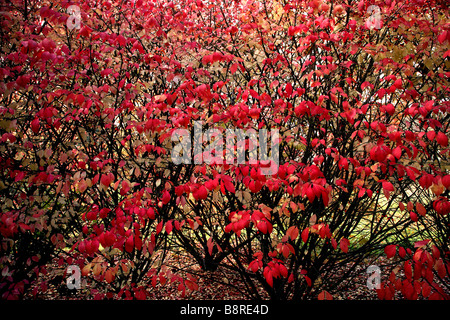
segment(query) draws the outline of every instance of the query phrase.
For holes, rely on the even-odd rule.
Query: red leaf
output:
[[[440,252],[438,248],[434,245],[432,247],[432,254],[434,259],[438,259],[440,256]]]
[[[382,183],[383,189],[390,191],[394,191],[394,185],[393,187],[392,183],[388,182],[384,182]]]
[[[375,147],[370,150],[370,155],[371,159],[379,162],[383,162],[386,160],[387,156],[391,151],[390,148],[385,145],[381,145]],[[373,122],[372,121],[371,126],[377,127],[378,125],[377,123]]]
[[[343,170],[348,170],[348,160],[346,158],[342,157],[341,158],[338,163],[338,166],[340,170],[345,169]]]
[[[403,258],[406,256],[406,250],[402,247],[400,247],[399,250],[399,255],[402,259]]]
[[[127,40],[126,39],[126,38],[121,35],[118,35],[115,41],[120,45],[118,46],[123,46],[125,45]]]
[[[108,269],[105,273],[105,280],[108,284],[109,283],[113,282],[115,277],[111,269]]]
[[[346,253],[348,252],[349,240],[345,238],[342,238],[340,241],[340,247],[343,252]]]
[[[78,36],[89,37],[90,34],[92,30],[91,28],[87,26],[83,26],[80,31]]]
[[[258,260],[254,260],[249,264],[248,269],[249,269],[253,272],[256,273],[258,270],[260,266],[259,265],[259,260],[257,259]]]
[[[332,238],[331,241],[331,243],[334,249],[336,250],[337,246],[337,242],[335,238]]]
[[[30,81],[30,76],[28,75],[22,75],[17,78],[16,82],[18,86],[23,88],[27,86]]]
[[[433,131],[428,131],[426,134],[427,138],[431,141],[433,141],[436,136],[436,132],[432,130]]]
[[[427,215],[426,214],[426,210],[424,206],[419,202],[417,202],[416,205],[416,209],[419,214],[423,216]]]
[[[113,246],[115,244],[116,238],[115,234],[113,232],[109,231],[107,231],[104,236],[105,243],[105,247]]]
[[[229,192],[234,194],[235,192],[235,187],[233,183],[231,181],[227,180],[223,180],[225,188],[229,191]]]
[[[131,235],[127,238],[125,245],[125,250],[130,253],[133,251],[134,247],[134,237],[135,236]]]
[[[160,221],[157,226],[156,229],[156,234],[158,234],[162,231],[163,225],[163,221]]]
[[[384,110],[390,115],[392,116],[395,112],[395,108],[393,104],[390,103],[384,106]]]
[[[170,200],[171,198],[170,193],[166,190],[163,191],[162,202],[163,204],[167,204]]]
[[[263,273],[266,280],[270,287],[273,287],[273,273],[271,269],[272,268],[267,267],[265,268]]]
[[[165,225],[165,230],[167,234],[170,234],[171,233],[173,229],[173,225],[172,220],[169,220]]]
[[[442,179],[442,184],[443,184],[445,188],[449,189],[450,187],[450,175],[445,175]]]
[[[312,204],[314,200],[316,195],[315,195],[312,185],[305,185],[305,187],[306,191],[305,189],[306,197],[307,195],[309,201],[310,201]]]
[[[238,67],[238,63],[234,63],[230,68],[231,73],[233,74],[237,71]]]
[[[394,86],[398,89],[402,88],[402,80],[403,79],[399,78],[394,82]]]
[[[181,292],[181,296],[184,297],[185,293],[185,285],[182,283],[180,283],[177,288],[177,290]]]
[[[384,249],[385,254],[386,252],[387,258],[391,258],[395,255],[397,246],[395,245],[387,245]]]
[[[412,275],[412,268],[411,261],[407,260],[409,261],[405,261],[404,268],[405,275],[407,279],[411,279]]]
[[[257,226],[258,230],[264,234],[271,233],[272,229],[272,225],[267,221],[265,220],[261,220],[257,222]]]
[[[146,211],[146,215],[149,219],[154,220],[155,218],[155,212],[153,208],[148,208]]]
[[[442,294],[439,294],[441,293],[434,291],[436,292],[434,292],[430,295],[429,300],[443,300]]]
[[[328,292],[324,290],[318,295],[318,300],[333,300],[333,296]]]
[[[299,235],[299,231],[297,227],[295,226],[291,226],[286,232],[286,234],[290,239],[294,241],[298,236]]]
[[[286,244],[286,245],[291,253],[294,255],[295,255],[295,248],[290,244]]]
[[[207,242],[207,246],[209,255],[212,255],[214,246],[214,243],[211,237],[210,237]]]
[[[418,241],[414,243],[414,247],[417,248],[426,246],[430,241],[430,239],[425,239],[427,240]]]
[[[422,295],[425,299],[426,298],[430,295],[431,291],[431,287],[427,282],[423,282],[422,285]]]
[[[436,140],[441,146],[446,147],[448,146],[448,142],[449,142],[448,138],[443,132],[439,131],[436,136]]]
[[[197,283],[193,281],[189,280],[185,280],[185,284],[188,289],[192,291],[197,291],[199,287]]]
[[[103,174],[101,177],[100,182],[103,186],[108,187],[110,185],[111,181],[111,179],[109,175]]]
[[[404,296],[408,299],[412,299],[414,294],[414,288],[410,281],[406,281],[403,285],[402,292]]]
[[[201,185],[197,191],[197,192],[193,194],[195,199],[198,200],[203,200],[207,198],[208,192],[205,186],[203,185]]]
[[[13,181],[17,182],[20,181],[25,177],[26,173],[22,171],[20,172],[15,176],[15,180]]]
[[[97,211],[93,210],[92,210],[86,213],[86,219],[89,220],[96,220],[97,218]]]
[[[380,300],[384,300],[385,296],[385,292],[384,287],[382,284],[381,287],[378,289],[376,289],[378,299]]]
[[[443,57],[445,60],[446,57],[450,57],[450,50],[448,50],[444,53]]]
[[[100,72],[100,74],[103,78],[104,77],[112,73],[114,71],[110,68],[107,68],[103,70]]]
[[[390,192],[394,191],[394,185],[393,187],[392,183],[385,181],[386,182],[382,182],[383,193],[388,200],[390,196]]]
[[[304,229],[301,234],[301,237],[303,241],[304,242],[306,243],[308,239],[309,233],[309,227],[308,227]]]
[[[150,17],[148,21],[148,25],[152,27],[154,27],[158,26],[158,22],[157,21],[154,17]]]
[[[438,199],[433,202],[433,207],[436,211],[439,214],[444,216],[450,213],[450,201],[445,197],[439,197]]]
[[[447,38],[447,32],[449,31],[443,31],[437,38],[440,44],[443,44],[444,42]]]
[[[440,278],[443,279],[445,278],[447,273],[446,268],[442,259],[443,258],[439,258],[436,262],[434,267],[437,271]]]
[[[312,286],[312,282],[310,278],[309,277],[305,275],[304,277],[309,287],[310,286],[311,287]]]
[[[402,155],[402,151],[401,147],[397,146],[399,147],[397,147],[394,149],[393,149],[392,153],[396,159],[400,159],[401,155]]]
[[[284,257],[287,258],[289,257],[290,251],[286,244],[281,244],[281,252]]]
[[[32,131],[36,134],[39,132],[40,128],[40,123],[38,118],[35,118],[31,123],[31,127]]]
[[[286,97],[291,97],[293,91],[293,87],[292,87],[291,83],[288,83],[286,86],[285,90],[286,94]]]
[[[416,173],[418,172],[415,172],[414,168],[408,167],[407,169],[406,167],[406,172],[409,178],[414,181],[416,180]]]

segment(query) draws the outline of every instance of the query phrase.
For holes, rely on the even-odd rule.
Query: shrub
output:
[[[378,292],[380,298],[393,297],[396,289],[406,298],[447,298],[449,190],[448,159],[448,40],[447,5],[433,0],[424,8],[416,1],[395,2],[249,1],[134,1],[37,1],[28,6],[14,0],[1,12],[2,34],[0,157],[1,168],[1,286],[2,298],[20,298],[34,285],[44,289],[50,280],[41,278],[53,261],[61,267],[77,264],[83,277],[90,279],[94,298],[146,298],[159,290],[158,283],[175,282],[181,294],[198,289],[198,276],[191,263],[211,274],[220,267],[238,276],[248,298],[309,299],[337,293],[352,282],[358,267],[383,255],[416,242],[416,252],[404,248],[401,252],[402,265],[417,270],[402,282],[392,275]],[[239,145],[239,132],[248,134]],[[172,266],[174,256],[185,256]],[[430,279],[433,272],[441,281]]]

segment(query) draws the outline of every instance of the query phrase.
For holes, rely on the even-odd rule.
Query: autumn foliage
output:
[[[150,299],[163,285],[175,284],[180,296],[199,289],[201,279],[221,269],[239,278],[243,297],[262,299],[325,299],[340,295],[361,272],[357,267],[376,263],[382,270],[382,286],[375,292],[379,299],[449,299],[450,245],[449,101],[450,45],[449,11],[445,1],[419,0],[402,1],[200,0],[148,1],[140,0],[78,1],[14,0],[1,3],[0,100],[0,292],[3,299],[43,296],[55,277],[54,269],[63,270],[58,281],[65,285],[65,270],[70,264],[79,266],[91,299]],[[172,161],[173,133],[182,128],[194,135],[194,123],[200,121],[206,129],[279,130],[279,165],[276,174],[262,175],[263,161],[242,164],[192,162],[176,164]],[[217,156],[220,151],[203,139],[203,149]],[[79,7],[79,16],[67,9],[72,5]],[[192,159],[203,155],[193,152]]]

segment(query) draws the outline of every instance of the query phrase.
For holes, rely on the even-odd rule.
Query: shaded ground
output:
[[[148,294],[148,299],[161,300],[175,300],[179,299],[196,300],[244,300],[249,299],[244,293],[246,289],[238,274],[236,274],[222,267],[214,271],[203,272],[198,266],[193,266],[185,270],[195,275],[198,280],[198,290],[193,291],[186,288],[184,298],[178,289],[179,282],[176,281],[172,282],[168,281],[163,285],[158,281],[154,289],[149,278],[147,290]],[[97,294],[103,292],[101,285],[93,283],[88,283],[84,278],[81,290],[68,290],[66,284],[66,279],[64,273],[64,267],[60,267],[56,264],[48,267],[48,273],[45,275],[41,274],[38,282],[28,291],[25,297],[27,299],[64,300],[69,299],[94,299]],[[342,290],[333,294],[333,299],[338,300],[376,300],[377,296],[375,290],[369,290],[366,285],[368,276],[366,272],[367,266],[356,266],[355,276],[349,283],[348,288]],[[260,293],[265,300],[269,298],[261,288]],[[336,276],[345,272],[345,268],[341,270],[336,270]],[[319,291],[314,291],[313,297],[317,298]],[[113,300],[118,296],[112,296]]]

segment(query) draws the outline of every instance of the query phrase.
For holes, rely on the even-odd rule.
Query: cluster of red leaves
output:
[[[207,258],[218,264],[231,255],[245,279],[259,279],[272,297],[288,297],[289,291],[310,293],[323,265],[359,253],[351,250],[350,238],[359,221],[370,220],[374,239],[382,238],[389,224],[377,216],[383,201],[409,214],[400,218],[399,227],[432,219],[436,225],[449,217],[450,177],[444,163],[449,154],[448,100],[449,24],[429,19],[416,0],[402,3],[374,1],[389,18],[388,39],[379,42],[364,22],[371,0],[351,4],[320,1],[226,1],[218,5],[196,1],[80,1],[81,21],[80,29],[67,29],[69,1],[37,1],[31,10],[21,1],[13,0],[9,12],[1,11],[2,35],[0,89],[2,96],[0,136],[1,192],[2,205],[0,221],[2,282],[0,288],[3,298],[20,298],[33,275],[43,273],[47,262],[56,255],[59,264],[79,264],[83,275],[107,286],[105,297],[147,298],[146,287],[173,281],[181,292],[199,289],[195,278],[158,268],[159,249],[173,246],[187,250],[205,269]],[[174,165],[170,161],[173,131],[192,128],[194,120],[225,128],[256,129],[281,128],[281,162],[275,175],[262,175],[262,162],[240,165]],[[442,280],[448,278],[448,239],[430,254],[420,246],[405,267],[405,280],[394,278],[379,291],[380,298],[391,298],[397,289],[407,298],[447,298],[432,279],[433,269]],[[421,32],[418,46],[404,31],[410,27]],[[402,203],[412,190],[421,190],[406,206]],[[434,1],[433,6],[443,16],[441,3]],[[400,258],[413,253],[400,248]],[[398,15],[400,10],[411,17],[411,21]],[[396,247],[385,248],[389,258]],[[324,290],[320,298],[327,299],[329,292]],[[398,38],[405,47],[398,52]]]
[[[434,245],[430,245],[430,240],[415,242],[415,250],[413,253],[411,249],[395,245],[389,245],[385,247],[385,252],[388,258],[392,258],[397,254],[404,262],[392,271],[387,281],[383,282],[377,291],[378,299],[391,300],[398,291],[405,299],[412,300],[422,299],[437,300],[448,300],[450,297],[446,286],[449,282],[450,276],[448,270],[450,270],[450,264],[447,257],[442,258],[439,249]]]

